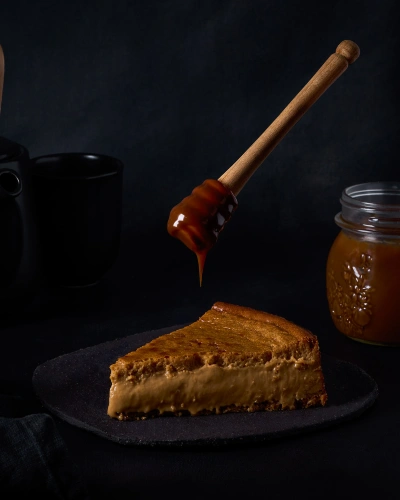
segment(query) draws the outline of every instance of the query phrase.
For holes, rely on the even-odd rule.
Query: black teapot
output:
[[[0,137],[0,318],[9,313],[14,313],[33,300],[39,282],[38,249],[34,217],[35,219],[31,178],[30,159],[29,153],[25,147],[8,139]]]

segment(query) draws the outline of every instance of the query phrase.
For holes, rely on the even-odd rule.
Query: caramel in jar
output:
[[[332,319],[337,329],[352,339],[368,343],[383,345],[400,345],[400,205],[396,205],[400,198],[400,183],[368,183],[347,188],[342,195],[342,211],[334,219],[341,229],[334,242],[328,255],[326,273],[327,298]]]

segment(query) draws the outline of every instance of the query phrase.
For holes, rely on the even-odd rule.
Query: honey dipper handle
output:
[[[349,40],[344,40],[338,46],[335,53],[331,55],[304,87],[263,133],[245,152],[218,180],[227,187],[236,195],[238,194],[256,170],[287,133],[338,77],[359,57],[360,51],[358,45]]]

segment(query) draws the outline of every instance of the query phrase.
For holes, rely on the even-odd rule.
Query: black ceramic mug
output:
[[[38,254],[30,171],[30,159],[28,150],[23,146],[0,136],[0,232],[1,236],[0,249],[0,318],[7,313],[19,311],[34,298],[40,281],[38,265]]]
[[[37,217],[37,226],[41,250],[42,267],[48,281],[55,285],[74,287],[88,286],[97,283],[112,266],[118,256],[120,241],[122,201],[123,164],[119,159],[105,155],[85,153],[63,153],[36,157],[31,160],[34,198]]]

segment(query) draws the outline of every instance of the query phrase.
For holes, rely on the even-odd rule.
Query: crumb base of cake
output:
[[[208,410],[202,410],[194,414],[186,410],[161,412],[157,409],[151,411],[146,413],[142,412],[122,412],[117,414],[116,418],[121,421],[138,421],[156,418],[181,417],[192,417],[232,413],[250,413],[266,411],[289,411],[297,409],[303,409],[311,407],[320,407],[324,406],[326,402],[326,395],[322,392],[309,398],[306,397],[301,400],[296,400],[291,407],[284,407],[281,402],[273,401],[267,401],[260,403],[255,403],[251,405],[230,405],[224,406],[218,409]]]

